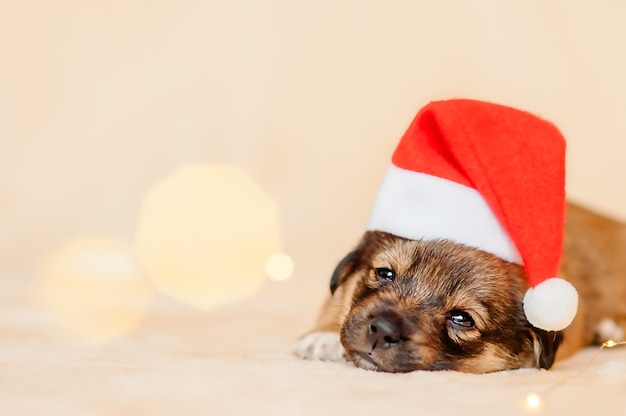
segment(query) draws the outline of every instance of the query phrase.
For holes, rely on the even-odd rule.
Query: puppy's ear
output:
[[[354,266],[356,258],[356,254],[357,250],[354,250],[349,253],[339,262],[334,271],[330,281],[330,288],[331,294],[334,294],[338,286],[342,284],[350,273],[354,270]]]
[[[535,363],[538,368],[542,368],[549,369],[553,364],[557,350],[563,339],[563,335],[561,331],[556,332],[554,331],[546,331],[531,327],[530,333],[533,343],[535,359]]]

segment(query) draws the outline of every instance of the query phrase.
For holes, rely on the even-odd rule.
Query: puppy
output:
[[[408,240],[378,231],[367,231],[355,249],[339,263],[331,279],[331,295],[324,304],[314,329],[297,341],[293,352],[301,358],[336,361],[348,361],[363,369],[390,372],[409,372],[419,370],[452,370],[473,373],[482,373],[529,367],[550,368],[556,359],[565,358],[583,347],[610,339],[622,341],[626,330],[626,258],[623,254],[626,246],[626,225],[570,203],[568,207],[563,255],[559,275],[572,283],[579,293],[579,310],[572,324],[563,331],[549,332],[533,327],[525,318],[522,301],[528,285],[523,267],[483,251],[446,240],[424,241]]]

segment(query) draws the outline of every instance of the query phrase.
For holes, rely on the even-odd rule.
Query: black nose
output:
[[[397,344],[403,340],[401,329],[402,322],[398,316],[391,314],[382,314],[370,319],[368,327],[368,338],[372,345],[372,351],[376,348],[389,348]]]

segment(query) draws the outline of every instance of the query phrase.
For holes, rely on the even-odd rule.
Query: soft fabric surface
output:
[[[201,312],[163,298],[156,300],[142,325],[133,334],[100,344],[85,345],[64,333],[32,296],[34,285],[14,277],[1,293],[0,326],[0,413],[4,415],[40,414],[51,415],[170,415],[174,414],[229,415],[259,414],[278,415],[361,414],[498,414],[620,414],[626,404],[626,348],[587,350],[547,371],[523,370],[483,375],[474,375],[451,372],[418,372],[407,374],[392,374],[369,372],[344,364],[301,361],[290,354],[291,342],[311,323],[326,283],[310,277],[299,282],[277,283],[268,281],[257,296],[208,312]],[[552,388],[539,411],[531,411],[524,404],[529,392],[544,392]]]

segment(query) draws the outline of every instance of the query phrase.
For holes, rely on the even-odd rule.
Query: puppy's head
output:
[[[347,356],[356,366],[372,370],[392,372],[408,372],[418,370],[453,370],[476,373],[481,373],[525,367],[549,368],[552,364],[561,337],[560,333],[542,331],[531,326],[524,316],[522,302],[527,286],[523,268],[483,251],[445,240],[433,241],[414,241],[375,231],[366,233],[358,247],[339,264],[331,280],[331,291],[340,298],[344,311],[340,336]]]

